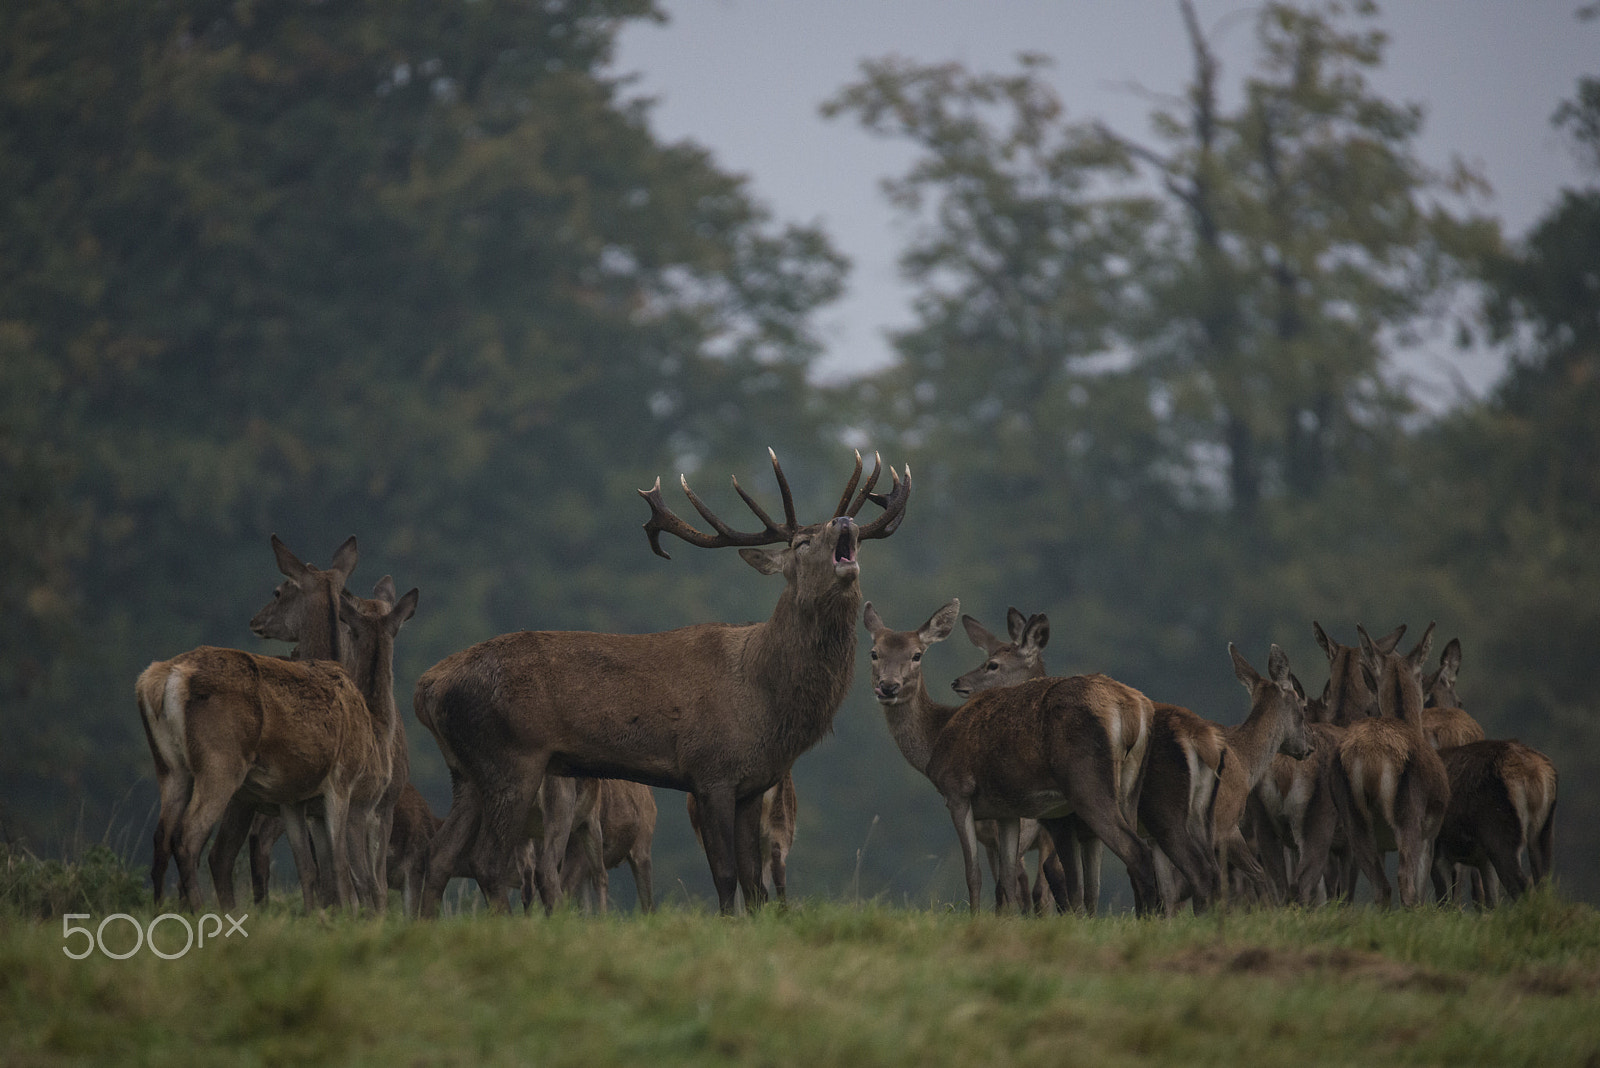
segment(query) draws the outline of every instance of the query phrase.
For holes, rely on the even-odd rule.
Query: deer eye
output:
[[[872,650],[870,653],[871,660],[875,661],[879,659],[879,655],[876,650]]]
[[[997,671],[1001,668],[997,661],[991,661],[986,665],[986,669],[990,671]]]
[[[797,550],[806,548],[811,544],[812,538],[808,536],[796,539],[792,547]]]
[[[913,662],[920,662],[922,655],[919,651],[918,653],[913,654],[912,659]]]

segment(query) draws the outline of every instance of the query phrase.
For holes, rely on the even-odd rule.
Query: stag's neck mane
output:
[[[854,623],[862,602],[858,582],[835,587],[826,596],[808,604],[798,602],[794,588],[787,585],[770,618],[758,627],[745,656],[749,675],[764,692],[772,715],[773,737],[787,748],[799,742],[795,755],[811,747],[826,734],[853,681],[855,650]]]

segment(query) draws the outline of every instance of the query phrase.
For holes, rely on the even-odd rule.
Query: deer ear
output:
[[[336,571],[345,579],[354,571],[359,558],[356,536],[350,535],[335,551],[330,569]]]
[[[867,601],[863,609],[863,625],[868,632],[875,637],[881,631],[887,629],[872,602]]]
[[[1441,655],[1440,666],[1440,677],[1450,684],[1454,683],[1457,677],[1460,665],[1462,652],[1459,638],[1452,638]]]
[[[1008,633],[1013,643],[1020,643],[1028,620],[1016,607],[1009,607],[1007,616]]]
[[[413,616],[416,610],[420,596],[419,588],[413,588],[395,602],[387,618],[387,623],[391,635],[397,632],[403,624]]]
[[[919,630],[919,636],[923,642],[929,644],[945,640],[953,630],[959,610],[959,599],[953,599],[938,610]]]
[[[1233,664],[1235,676],[1247,690],[1253,693],[1255,687],[1261,680],[1259,673],[1254,669],[1237,649],[1231,641],[1228,646],[1230,658]]]
[[[1324,651],[1331,662],[1337,654],[1336,646],[1323,630],[1318,622],[1313,621],[1314,634],[1318,644]]]
[[[781,573],[784,569],[785,558],[790,549],[786,546],[773,548],[746,547],[739,550],[740,556],[749,564],[765,576]]]
[[[373,597],[392,606],[396,605],[397,595],[397,589],[391,575],[385,575],[373,588]]]
[[[1268,666],[1269,677],[1280,686],[1288,685],[1291,679],[1289,660],[1285,651],[1275,643],[1270,646]]]
[[[1020,651],[1030,662],[1038,659],[1050,638],[1050,627],[1047,615],[1038,613],[1028,619],[1017,642]]]
[[[307,574],[307,567],[274,533],[271,537],[271,544],[278,567],[281,573],[292,579],[299,580]]]
[[[978,621],[970,615],[962,615],[961,621],[970,642],[974,645],[986,651],[990,651],[1001,642]]]

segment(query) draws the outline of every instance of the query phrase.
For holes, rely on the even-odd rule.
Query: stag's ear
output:
[[[964,614],[961,618],[962,624],[971,643],[987,652],[991,652],[999,645],[1003,643],[972,616]]]
[[[959,610],[959,599],[953,599],[933,614],[919,630],[919,637],[926,645],[945,640],[953,630]]]
[[[279,571],[290,579],[299,580],[308,574],[307,566],[281,541],[277,535],[273,534],[270,540]]]
[[[740,556],[749,564],[764,575],[770,575],[783,573],[786,557],[790,550],[787,545],[777,547],[746,547],[739,550]]]
[[[1029,618],[1021,630],[1020,636],[1017,640],[1020,652],[1030,662],[1038,660],[1050,638],[1050,627],[1047,615],[1039,613]]]

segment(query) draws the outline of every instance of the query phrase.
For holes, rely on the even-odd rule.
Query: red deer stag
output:
[[[1169,914],[1177,912],[1181,878],[1204,889],[1191,897],[1194,909],[1203,912],[1216,892],[1216,869],[1212,854],[1211,813],[1226,746],[1222,728],[1180,706],[1156,702],[1153,709],[1137,812],[1139,824],[1156,845],[1156,869],[1164,907]],[[1002,643],[969,617],[963,617],[971,641],[987,651],[986,663],[957,679],[953,687],[960,695],[1047,675],[1041,652],[1049,637],[1048,619],[1043,613],[1024,618],[1014,607],[1007,614],[1013,643]],[[1092,915],[1099,896],[1101,843],[1076,816],[1068,816],[1065,823],[1073,828],[1073,841],[1061,853],[1070,894],[1077,895],[1082,886],[1082,903]]]
[[[1391,888],[1383,869],[1382,854],[1392,850],[1399,853],[1398,880],[1402,906],[1411,907],[1421,903],[1432,865],[1432,850],[1450,798],[1450,784],[1443,763],[1422,729],[1422,670],[1432,641],[1432,623],[1409,655],[1381,651],[1364,630],[1359,630],[1366,683],[1376,695],[1380,716],[1358,720],[1347,729],[1336,754],[1332,779],[1334,800],[1349,836],[1351,851],[1360,870],[1372,883],[1379,902],[1386,907],[1391,903]]]
[[[762,796],[759,844],[761,860],[761,882],[780,903],[787,904],[787,859],[795,839],[797,816],[797,794],[791,772]],[[687,813],[697,841],[704,843],[698,806],[692,794],[687,797]]]
[[[889,537],[901,523],[912,488],[909,469],[903,481],[892,469],[889,494],[873,494],[879,464],[859,491],[860,455],[832,519],[804,526],[797,521],[790,489],[774,454],[771,461],[784,501],[784,521],[778,524],[734,481],[734,488],[765,529],[739,533],[715,515],[681,480],[690,503],[716,533],[700,532],[666,508],[659,485],[641,492],[653,512],[645,527],[653,551],[666,558],[659,539],[665,532],[703,549],[738,545],[742,559],[765,575],[782,575],[786,585],[769,620],[740,626],[715,623],[644,635],[524,631],[494,638],[446,658],[423,674],[416,689],[416,715],[434,736],[452,773],[455,798],[435,841],[423,903],[424,914],[436,915],[446,883],[459,864],[472,872],[492,902],[500,899],[539,787],[547,774],[621,778],[695,794],[704,822],[704,846],[722,912],[732,912],[736,884],[749,902],[761,903],[758,848],[760,799],[827,731],[850,686],[854,664],[853,625],[861,602],[858,551],[863,541]],[[859,526],[854,517],[869,498],[884,509],[876,519]]]
[[[157,772],[161,801],[152,874],[159,899],[168,855],[176,858],[184,906],[197,911],[203,907],[197,869],[200,851],[232,801],[251,809],[276,805],[287,826],[307,908],[314,907],[316,868],[303,811],[305,802],[320,798],[326,819],[316,824],[319,854],[332,857],[331,880],[340,905],[353,905],[353,883],[347,855],[346,827],[352,790],[365,777],[373,774],[378,755],[365,699],[339,664],[331,660],[287,661],[231,649],[203,646],[172,659],[151,664],[136,681],[136,696]],[[342,638],[334,616],[345,575],[339,569],[319,573],[333,653],[341,652]]]
[[[1480,908],[1495,904],[1495,876],[1513,900],[1546,877],[1551,867],[1558,774],[1547,756],[1514,740],[1473,742],[1439,751],[1450,782],[1450,798],[1437,839],[1433,883],[1440,900],[1447,898],[1447,879],[1452,865],[1466,866],[1476,874],[1473,883]],[[1525,850],[1532,879],[1522,868],[1522,855]]]
[[[962,849],[971,911],[980,909],[982,880],[977,857],[976,820],[995,819],[999,848],[997,910],[1021,906],[1014,875],[1020,863],[1020,818],[1037,818],[1054,839],[1067,840],[1073,832],[1061,817],[1074,812],[1127,866],[1140,913],[1152,910],[1158,898],[1150,848],[1136,835],[1132,818],[1150,729],[1151,703],[1139,692],[1101,675],[1038,679],[978,693],[954,711],[931,701],[921,678],[920,661],[924,647],[947,636],[953,628],[959,603],[952,600],[917,631],[890,631],[870,603],[863,609],[863,622],[873,637],[874,689],[902,753],[930,779],[946,800]],[[1057,887],[1058,899],[1066,899],[1066,887]]]

